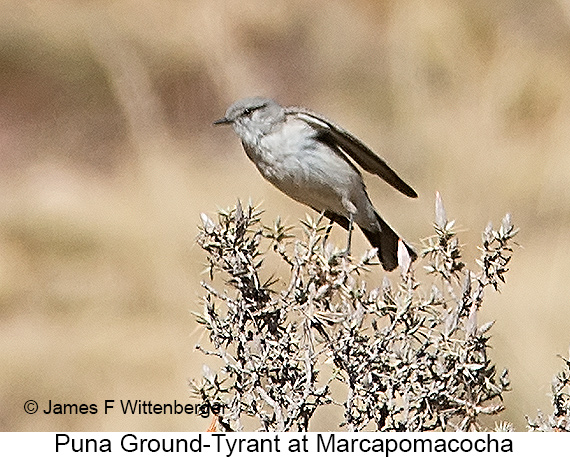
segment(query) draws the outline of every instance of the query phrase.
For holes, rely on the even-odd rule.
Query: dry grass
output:
[[[277,97],[282,103],[306,105],[340,122],[380,152],[420,194],[418,201],[407,201],[367,175],[371,197],[388,220],[411,242],[431,233],[433,194],[439,189],[449,210],[465,229],[459,236],[468,246],[467,258],[472,258],[482,227],[510,211],[521,230],[519,241],[525,248],[515,255],[503,294],[489,297],[484,320],[497,319],[491,340],[497,365],[510,368],[513,390],[506,398],[505,419],[524,429],[524,413],[534,417],[537,408],[548,410],[549,379],[560,368],[556,353],[566,354],[570,338],[570,204],[570,187],[568,183],[570,131],[570,20],[563,2],[456,0],[358,2],[293,0],[272,2],[146,1],[87,2],[63,0],[59,2],[3,2],[0,8],[0,338],[1,347],[0,430],[206,430],[209,420],[193,417],[99,415],[69,416],[25,415],[25,400],[102,403],[105,398],[189,402],[186,381],[201,367],[202,357],[191,349],[200,335],[189,312],[197,306],[203,255],[194,243],[200,212],[234,204],[237,197],[265,202],[267,222],[280,215],[293,223],[307,212],[262,181],[230,132],[210,127],[234,98],[258,93]],[[355,254],[367,247],[359,238]],[[369,281],[382,281],[379,270]]]

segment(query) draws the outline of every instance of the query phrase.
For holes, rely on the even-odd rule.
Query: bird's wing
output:
[[[314,113],[304,109],[303,108],[286,108],[286,114],[294,114],[306,122],[318,132],[318,139],[329,146],[342,149],[348,155],[365,170],[380,177],[395,188],[407,196],[413,198],[417,197],[417,193],[407,184],[388,166],[386,162],[377,155],[357,138],[346,130],[332,122]]]

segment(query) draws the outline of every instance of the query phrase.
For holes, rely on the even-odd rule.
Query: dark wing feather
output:
[[[341,127],[326,119],[318,115],[307,110],[296,108],[286,108],[286,113],[296,115],[313,127],[318,133],[318,138],[323,142],[334,148],[340,148],[365,170],[378,176],[407,196],[413,198],[417,197],[417,193],[396,174],[387,164],[384,160],[379,157],[356,137]]]

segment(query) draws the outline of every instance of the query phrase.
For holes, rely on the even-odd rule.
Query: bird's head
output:
[[[260,97],[251,97],[235,101],[227,110],[224,117],[214,122],[214,125],[231,124],[234,130],[242,139],[247,141],[251,137],[256,137],[270,132],[274,126],[283,120],[285,116],[284,108],[272,99]]]

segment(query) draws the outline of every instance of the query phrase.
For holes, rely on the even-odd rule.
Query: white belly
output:
[[[280,131],[262,137],[251,153],[252,159],[263,176],[280,190],[292,198],[313,208],[318,211],[328,210],[348,218],[351,212],[356,215],[356,222],[366,227],[376,224],[374,210],[368,199],[360,174],[342,155],[310,137],[312,130],[302,121],[293,120],[286,123]]]

